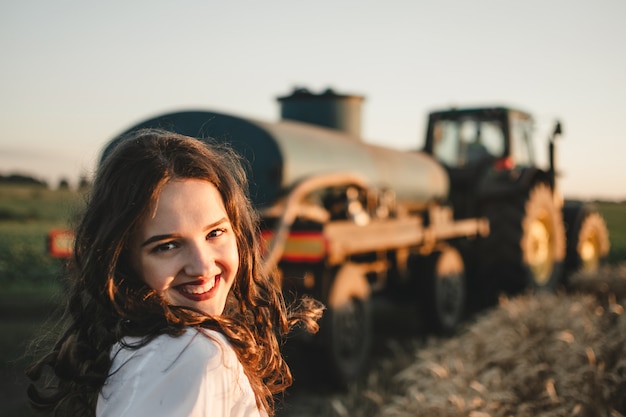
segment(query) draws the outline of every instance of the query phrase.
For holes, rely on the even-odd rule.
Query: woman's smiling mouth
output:
[[[183,296],[193,301],[203,301],[212,298],[215,294],[221,280],[221,275],[216,275],[212,280],[199,280],[179,285],[173,288],[176,290]]]

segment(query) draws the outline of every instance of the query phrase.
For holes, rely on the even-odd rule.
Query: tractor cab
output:
[[[523,112],[502,107],[456,109],[432,112],[429,117],[425,146],[424,150],[442,163],[448,171],[451,183],[451,198],[458,218],[464,218],[476,216],[478,200],[486,183],[496,183],[512,181],[515,175],[526,168],[535,166],[534,152],[532,146],[532,135],[533,123],[531,117]]]

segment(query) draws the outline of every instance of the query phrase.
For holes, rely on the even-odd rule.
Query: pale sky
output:
[[[289,94],[298,85],[319,93],[329,86],[339,93],[363,95],[363,140],[403,150],[422,146],[427,112],[440,107],[497,104],[516,106],[535,115],[537,123],[536,147],[541,161],[545,161],[546,138],[556,118],[563,122],[564,136],[558,143],[562,191],[566,197],[626,199],[626,176],[622,160],[626,157],[626,134],[621,126],[626,116],[626,1],[622,0],[450,0],[446,1],[394,0],[319,0],[307,2],[294,0],[128,0],[0,0],[0,174],[19,172],[45,179],[55,186],[62,176],[74,183],[81,174],[92,174],[98,154],[108,140],[140,121],[169,111],[204,109],[268,121],[279,119],[276,97]]]

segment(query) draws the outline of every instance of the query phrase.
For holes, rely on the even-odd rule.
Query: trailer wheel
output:
[[[596,272],[601,264],[606,258],[610,250],[609,233],[605,221],[593,206],[577,203],[564,207],[564,215],[567,226],[567,260],[566,265],[567,275],[577,271],[588,273]]]
[[[490,222],[490,235],[484,239],[480,255],[483,265],[483,275],[490,285],[488,290],[518,292],[526,288],[553,290],[557,287],[561,280],[565,255],[565,233],[561,209],[555,204],[551,190],[546,184],[540,183],[530,189],[525,201],[514,200],[493,202],[483,209]]]
[[[337,272],[331,285],[327,303],[327,310],[320,330],[324,338],[325,349],[330,362],[333,379],[336,386],[342,388],[359,377],[366,368],[370,351],[372,326],[369,284],[362,269],[356,264],[349,263],[343,265]]]
[[[412,275],[421,280],[420,309],[427,329],[436,333],[449,334],[453,332],[464,318],[466,299],[466,277],[463,259],[457,250],[451,247],[446,247],[442,251],[434,253],[425,260],[429,277],[419,277],[419,270],[414,271]]]

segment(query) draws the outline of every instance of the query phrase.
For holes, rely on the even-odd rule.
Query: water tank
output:
[[[447,199],[449,183],[447,175],[443,167],[426,153],[418,152],[399,151],[354,140],[354,136],[335,130],[293,121],[265,122],[207,111],[187,111],[161,115],[133,126],[128,131],[143,128],[160,128],[199,138],[210,137],[230,145],[250,163],[250,194],[254,204],[260,208],[271,205],[299,180],[312,176],[327,173],[359,173],[375,187],[394,190],[399,203],[414,207],[420,207],[432,201]],[[104,150],[105,156],[120,137],[113,139]]]

